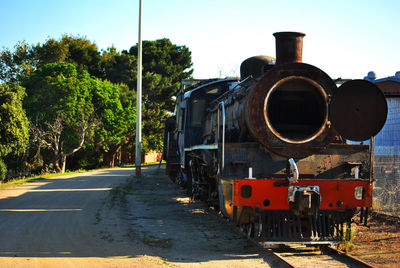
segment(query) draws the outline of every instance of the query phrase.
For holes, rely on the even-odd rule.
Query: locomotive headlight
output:
[[[328,107],[327,94],[320,84],[309,78],[301,76],[289,76],[278,81],[268,92],[265,98],[264,105],[264,116],[267,126],[274,135],[283,141],[294,144],[302,144],[314,140],[323,132],[326,127],[328,119]]]

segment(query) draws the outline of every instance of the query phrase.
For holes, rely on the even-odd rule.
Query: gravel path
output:
[[[200,202],[192,202],[185,194],[185,190],[170,182],[160,169],[146,175],[139,181],[133,178],[132,194],[127,195],[127,205],[126,209],[132,233],[146,245],[152,248],[154,256],[162,257],[166,265],[181,267],[261,267],[279,266],[275,259],[271,257],[269,253],[261,249],[242,237],[235,228],[216,212]]]

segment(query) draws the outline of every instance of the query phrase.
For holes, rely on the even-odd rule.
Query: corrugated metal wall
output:
[[[374,209],[400,215],[400,97],[387,97],[388,107],[388,116],[385,125],[381,131],[375,138],[375,176],[377,179],[374,190]]]
[[[388,109],[388,113],[387,120],[382,130],[378,134],[375,138],[375,155],[400,155],[400,97],[387,97]]]

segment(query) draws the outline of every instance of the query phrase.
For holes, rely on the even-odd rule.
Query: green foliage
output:
[[[38,61],[38,66],[40,67],[46,65],[44,64],[53,63],[59,63],[63,62],[67,59],[69,50],[68,51],[68,47],[63,44],[63,43],[51,38],[46,41],[43,45],[38,44],[35,48]]]
[[[126,90],[126,86],[113,84],[107,81],[96,80],[96,85],[92,88],[96,89],[92,92],[93,96],[93,103],[95,110],[96,117],[101,121],[101,123],[94,133],[94,140],[97,146],[104,150],[111,150],[118,146],[128,138],[132,131],[132,127],[135,125],[136,119],[135,115],[136,111],[132,106],[132,100],[126,99],[124,103],[126,106],[124,107],[120,98],[121,94],[120,89],[122,88]]]
[[[180,87],[181,80],[190,77],[193,73],[191,58],[191,53],[187,47],[174,45],[169,39],[164,38],[159,40],[143,42],[143,79],[142,83],[143,89],[143,110],[142,114],[143,120],[143,141],[142,145],[143,153],[152,150],[161,150],[163,141],[163,127],[162,122],[164,122],[167,116],[167,111],[173,111],[174,102],[171,97],[174,96]],[[132,66],[136,57],[138,48],[136,44],[127,51],[122,51],[119,57],[124,59],[125,64],[129,62],[132,69],[137,67]],[[120,79],[129,78],[120,82],[126,83],[131,88],[136,88],[136,73],[132,71],[124,71],[125,76]],[[124,66],[120,64],[114,64],[116,68],[124,69]],[[106,73],[106,77],[109,77],[111,67]]]
[[[64,35],[60,43],[65,46],[68,50],[68,56],[65,61],[72,63],[77,66],[78,70],[86,70],[90,75],[98,77],[103,79],[103,73],[101,69],[102,58],[98,49],[96,45],[90,41],[85,37],[73,37]]]
[[[88,120],[93,112],[93,106],[91,102],[92,80],[88,73],[84,71],[79,73],[74,65],[67,63],[51,63],[45,65],[33,73],[24,83],[27,90],[27,97],[24,102],[24,106],[31,121],[42,128],[46,129],[49,123],[53,123],[57,117],[62,118],[63,122],[72,127]]]
[[[13,152],[14,155],[18,155],[26,151],[29,136],[28,129],[28,121],[25,112],[22,107],[22,101],[25,95],[25,90],[20,86],[13,84],[4,84],[0,86],[0,157],[3,157]]]
[[[147,98],[148,101],[155,103],[159,103],[162,109],[172,110],[174,102],[170,99],[179,90],[182,79],[189,78],[193,73],[190,50],[185,46],[178,46],[173,44],[169,39],[166,38],[153,41],[143,41],[143,73],[145,74],[143,81],[143,93]],[[137,45],[130,48],[129,53],[131,55],[137,55],[138,46]],[[145,77],[150,75],[151,79],[147,78]]]
[[[61,156],[73,153],[81,148],[87,131],[92,125],[94,120],[92,116],[94,109],[92,102],[92,94],[96,85],[97,79],[92,79],[86,71],[78,72],[74,64],[67,63],[49,63],[40,68],[25,80],[24,84],[27,90],[27,97],[24,102],[24,106],[31,123],[33,140],[38,141],[40,146],[50,149],[54,154],[54,161],[58,161]]]
[[[23,184],[29,182],[39,181],[52,178],[66,175],[70,175],[87,172],[87,170],[81,169],[73,171],[66,171],[68,172],[62,174],[58,173],[48,173],[35,176],[32,176],[21,179],[18,179],[10,180],[4,183],[0,184],[0,189]]]
[[[30,46],[24,42],[19,42],[14,46],[14,50],[6,49],[0,52],[0,82],[3,81],[3,83],[19,83],[23,77],[30,74],[35,68],[36,59],[35,58],[35,51],[34,47]]]
[[[104,74],[102,70],[102,57],[96,45],[84,37],[76,36],[78,37],[64,35],[59,41],[52,38],[48,39],[44,44],[39,44],[30,46],[23,41],[15,45],[14,50],[6,49],[0,52],[0,79],[4,82],[9,82],[20,83],[24,78],[45,65],[51,63],[58,63],[65,62],[72,63],[80,71],[86,70],[88,73],[97,77],[103,78]]]
[[[7,173],[7,170],[6,165],[0,157],[0,181],[4,181],[6,177]]]
[[[45,161],[45,154],[52,150],[56,158],[84,147],[83,161],[74,160],[77,166],[90,165],[100,161],[108,162],[109,153],[114,160],[116,152],[124,146],[125,150],[134,151],[136,120],[137,46],[132,46],[129,51],[118,52],[114,46],[100,52],[95,44],[85,37],[64,35],[61,39],[48,38],[43,44],[29,45],[23,42],[17,44],[13,50],[7,49],[0,50],[0,83],[9,83],[8,87],[19,93],[18,87],[12,84],[19,84],[26,88],[27,97],[24,101],[24,107],[31,123],[31,144],[38,146],[36,152],[29,151],[36,161]],[[190,77],[192,73],[191,53],[187,47],[173,44],[165,38],[160,40],[143,42],[143,140],[142,147],[144,152],[161,149],[163,138],[163,122],[167,115],[167,111],[172,111],[174,103],[171,97],[178,91],[182,79]],[[14,131],[0,125],[0,139],[7,137],[12,140],[19,136],[19,143],[10,147],[2,139],[0,156],[11,150],[17,153],[23,152],[26,148],[28,123],[22,121]],[[11,131],[13,135],[3,135],[2,131]],[[11,111],[23,110],[16,105]],[[25,115],[23,111],[18,113],[22,119]],[[25,161],[26,157],[14,163]],[[1,116],[0,120],[4,121],[6,117]]]
[[[136,88],[137,76],[137,61],[136,56],[128,54],[127,52],[120,53],[116,52],[115,48],[110,48],[106,51],[104,51],[102,55],[103,59],[102,63],[105,74],[105,78],[110,81],[114,83],[123,83],[127,85],[130,89]]]

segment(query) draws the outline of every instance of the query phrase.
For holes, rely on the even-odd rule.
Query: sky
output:
[[[303,62],[317,66],[333,78],[363,78],[370,71],[374,71],[378,78],[393,76],[396,71],[400,71],[400,0],[317,0],[290,1],[285,0],[143,0],[142,40],[151,40],[169,38],[174,44],[187,46],[191,50],[195,78],[208,78],[232,76],[239,76],[240,63],[248,57],[259,55],[275,56],[275,40],[272,34],[279,31],[296,31],[305,33],[303,48]],[[138,20],[139,0],[0,0],[0,48],[12,48],[18,41],[25,41],[29,44],[43,43],[49,38],[59,39],[65,34],[86,37],[103,50],[114,45],[119,52],[138,43]]]

